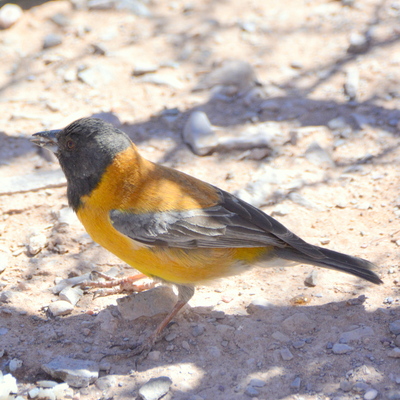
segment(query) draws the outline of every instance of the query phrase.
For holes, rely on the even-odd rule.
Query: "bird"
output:
[[[266,213],[224,190],[179,171],[150,161],[141,156],[136,146],[125,132],[98,118],[81,118],[63,128],[35,133],[32,137],[32,142],[54,152],[66,177],[68,202],[92,239],[141,273],[122,280],[133,283],[144,277],[151,277],[154,281],[175,285],[178,293],[177,301],[171,311],[159,324],[153,333],[131,351],[133,355],[139,355],[143,358],[148,354],[167,326],[194,294],[196,286],[214,279],[237,274],[256,264],[269,266],[274,260],[313,265],[351,274],[375,284],[382,284],[381,278],[372,270],[377,266],[367,260],[309,244]],[[137,285],[138,291],[151,287]]]

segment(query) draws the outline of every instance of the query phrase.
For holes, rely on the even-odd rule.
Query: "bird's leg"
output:
[[[162,321],[157,327],[156,329],[144,342],[133,347],[130,352],[126,353],[113,354],[117,356],[122,357],[138,356],[135,361],[136,365],[145,359],[151,350],[154,345],[162,336],[163,331],[171,321],[188,301],[190,300],[194,293],[194,287],[190,286],[181,285],[177,285],[178,293],[178,300],[172,310]],[[109,355],[105,355],[105,357],[114,355],[110,354]]]
[[[188,301],[191,299],[195,291],[194,287],[190,286],[181,285],[177,285],[178,293],[178,300],[172,310],[157,327],[156,329],[144,342],[133,349],[133,355],[137,355],[136,364],[140,363],[144,359],[145,359],[158,339],[160,339],[163,331],[171,321]]]
[[[147,282],[140,285],[134,283],[142,279],[147,278],[147,276],[143,274],[139,274],[118,279],[116,279],[105,274],[97,271],[92,271],[97,275],[105,279],[105,282],[87,281],[83,282],[81,285],[82,288],[88,287],[92,288],[96,288],[100,289],[95,292],[95,297],[99,297],[114,294],[118,294],[124,292],[139,292],[153,288],[156,284],[156,282]]]

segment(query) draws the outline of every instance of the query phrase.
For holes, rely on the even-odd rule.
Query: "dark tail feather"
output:
[[[322,267],[336,270],[354,275],[371,282],[375,284],[382,284],[382,281],[377,274],[372,271],[376,266],[372,263],[366,260],[315,246],[324,257],[318,258],[314,258],[302,253],[293,247],[279,248],[275,247],[275,253],[278,257],[296,262],[309,264]]]

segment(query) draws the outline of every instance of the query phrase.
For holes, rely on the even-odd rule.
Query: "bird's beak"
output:
[[[51,131],[46,131],[35,133],[31,139],[31,141],[35,144],[39,146],[47,149],[53,152],[53,153],[57,153],[58,151],[58,138],[61,131],[62,130],[49,130]]]

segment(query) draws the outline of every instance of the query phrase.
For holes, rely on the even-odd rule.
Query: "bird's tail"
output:
[[[351,274],[376,284],[381,284],[383,283],[376,273],[371,270],[377,267],[372,263],[366,260],[316,246],[315,247],[322,255],[320,258],[315,258],[301,252],[293,247],[275,248],[275,255],[284,259],[300,263],[304,263],[335,270]]]

